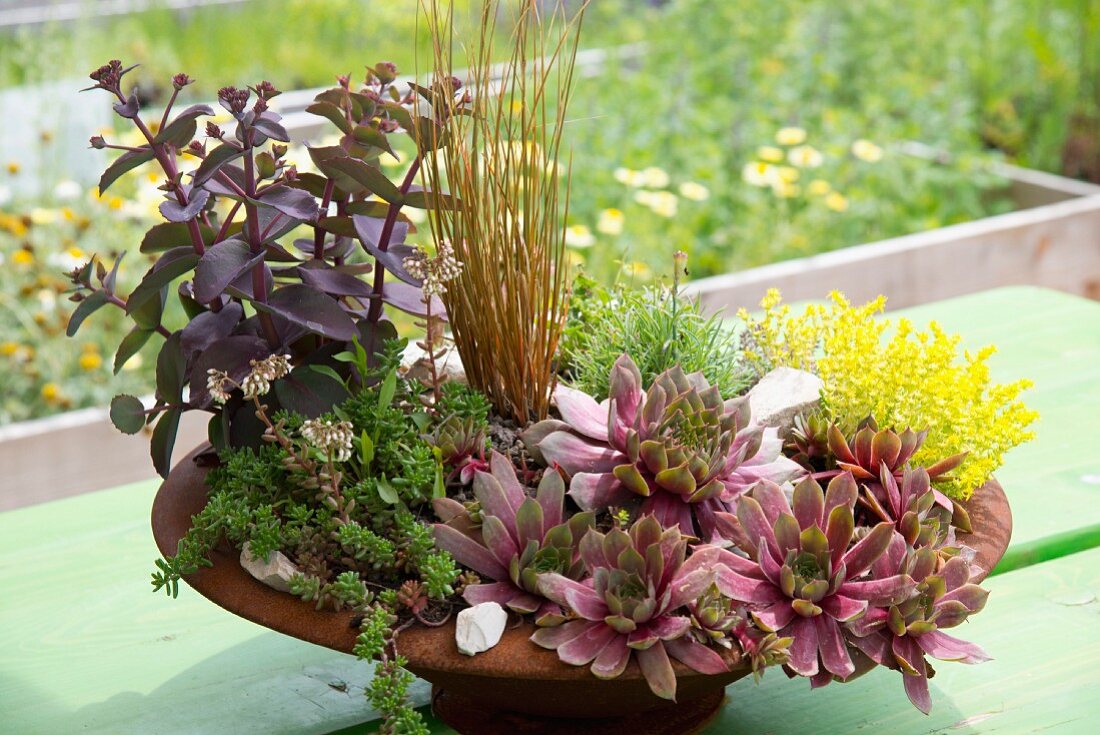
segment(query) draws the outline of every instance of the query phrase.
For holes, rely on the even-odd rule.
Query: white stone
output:
[[[427,353],[414,342],[410,342],[404,350],[401,360],[401,368],[405,378],[418,380],[424,383],[429,383],[431,379],[431,368],[427,357]],[[453,344],[449,344],[443,348],[443,353],[436,360],[436,370],[440,380],[466,383],[466,373],[457,349]]]
[[[273,550],[269,555],[267,561],[252,556],[248,542],[246,542],[242,550],[240,560],[241,565],[251,576],[272,588],[284,592],[289,592],[289,579],[300,571],[297,567],[288,557],[278,550]]]
[[[460,611],[457,616],[455,637],[458,649],[461,653],[471,656],[494,647],[501,639],[508,617],[506,611],[497,602],[485,602]]]
[[[748,393],[752,423],[759,425],[778,428],[780,437],[785,437],[792,427],[795,416],[801,413],[808,413],[820,405],[820,394],[823,384],[820,378],[808,372],[791,368],[783,367],[773,370],[763,377]]]

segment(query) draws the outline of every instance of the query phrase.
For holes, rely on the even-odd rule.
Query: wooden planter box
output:
[[[739,307],[755,308],[769,288],[779,288],[788,302],[823,298],[833,289],[842,291],[854,302],[866,302],[882,294],[889,295],[888,308],[901,308],[1008,285],[1036,285],[1100,300],[1100,186],[1034,170],[1005,165],[999,171],[1009,182],[1009,193],[1018,208],[1013,212],[959,224],[690,282],[685,289],[699,297],[706,311],[732,316]]]

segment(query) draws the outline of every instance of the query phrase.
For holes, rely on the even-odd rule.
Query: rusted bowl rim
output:
[[[226,545],[211,553],[212,566],[184,577],[185,581],[200,594],[231,613],[281,633],[345,653],[352,653],[358,633],[351,613],[316,610],[314,605],[258,582],[239,565],[239,552]],[[399,652],[409,660],[409,668],[428,679],[432,671],[498,678],[574,681],[584,679],[597,683],[586,667],[572,666],[559,661],[555,652],[543,649],[527,640],[536,628],[525,620],[506,631],[499,645],[472,658],[459,654],[454,643],[454,621],[437,628],[414,626],[399,634]],[[162,555],[175,555],[179,540],[189,531],[192,516],[200,512],[207,502],[206,469],[192,461],[206,447],[199,447],[182,460],[162,484],[152,507],[152,531]],[[1008,501],[1000,484],[992,479],[965,504],[976,532],[964,540],[976,550],[977,579],[984,578],[1006,551],[1011,534],[1012,520]],[[633,660],[620,679],[641,679],[640,669]],[[704,676],[675,661],[677,677]],[[733,669],[745,667],[733,653],[727,659]]]

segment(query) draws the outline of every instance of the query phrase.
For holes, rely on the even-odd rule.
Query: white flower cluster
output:
[[[413,254],[403,259],[402,265],[410,275],[423,281],[423,289],[426,297],[444,293],[446,289],[445,283],[454,279],[460,274],[463,264],[455,258],[453,246],[447,241],[442,241],[437,248],[437,253],[435,257],[430,257],[420,248],[416,248]]]
[[[251,370],[241,383],[241,388],[245,398],[249,400],[259,396],[266,395],[270,390],[272,382],[287,375],[291,369],[289,360],[291,355],[272,355],[260,361],[254,360],[250,361]]]
[[[230,387],[231,381],[229,377],[225,372],[213,368],[208,370],[207,389],[214,401],[220,404],[224,404],[230,399]]]
[[[341,421],[335,424],[329,420],[311,419],[304,422],[300,431],[301,435],[315,448],[326,453],[332,453],[335,460],[341,462],[348,460],[351,456],[353,445],[353,429],[351,423],[347,421]]]
[[[245,400],[268,394],[273,381],[286,376],[291,371],[290,355],[272,355],[262,360],[250,360],[251,370],[239,386],[222,370],[208,369],[207,389],[214,401],[223,405],[229,400],[232,387],[241,387]]]

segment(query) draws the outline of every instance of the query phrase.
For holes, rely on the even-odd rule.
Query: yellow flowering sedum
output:
[[[928,436],[913,462],[924,465],[963,451],[969,456],[942,489],[953,497],[967,499],[1002,464],[1004,452],[1034,436],[1027,428],[1038,416],[1017,398],[1031,383],[1025,379],[1008,384],[992,384],[987,363],[995,348],[959,352],[960,336],[947,334],[933,321],[925,331],[917,331],[909,320],[875,319],[885,306],[884,297],[855,308],[838,291],[830,294],[830,305],[808,305],[800,316],[792,316],[777,290],[772,289],[761,303],[764,315],[754,320],[744,309],[738,314],[748,326],[746,357],[761,370],[782,366],[813,370],[823,379],[822,399],[831,419],[850,432],[862,418],[873,415],[881,427],[928,429]]]

